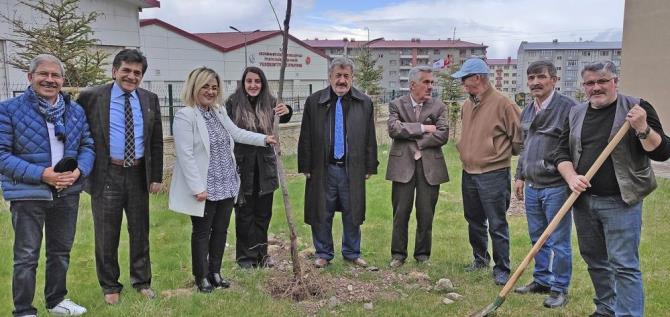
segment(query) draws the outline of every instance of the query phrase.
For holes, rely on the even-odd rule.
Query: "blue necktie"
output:
[[[334,153],[334,158],[340,160],[344,155],[344,132],[343,113],[341,99],[339,96],[336,103],[335,116],[335,130]]]

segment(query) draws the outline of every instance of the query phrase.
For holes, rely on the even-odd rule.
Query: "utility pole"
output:
[[[229,28],[242,34],[243,34],[244,40],[244,47],[245,65],[245,69],[247,68],[248,64],[247,45],[247,36],[248,34],[252,34],[261,30],[257,29],[251,32],[243,32],[233,26],[229,26]]]

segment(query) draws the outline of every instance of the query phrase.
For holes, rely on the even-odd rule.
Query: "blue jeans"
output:
[[[566,293],[571,279],[572,269],[571,235],[572,217],[569,210],[534,258],[535,264],[533,276],[536,283],[550,287],[552,291]],[[548,225],[558,212],[567,197],[569,190],[565,185],[556,187],[540,188],[535,188],[530,184],[526,182],[525,191],[525,207],[529,234],[533,245],[537,242]]]
[[[594,302],[596,306],[596,311],[605,314],[620,316],[643,316],[644,306],[644,293],[638,251],[640,240],[642,217],[642,202],[629,206],[618,196],[600,197],[586,194],[582,194],[575,204],[573,210],[579,245],[581,255],[585,261],[595,290]]]
[[[342,240],[342,254],[345,259],[349,260],[353,260],[360,257],[360,250],[361,236],[360,225],[355,225],[349,207],[349,190],[348,179],[345,166],[328,165],[326,195],[326,208],[328,215],[326,222],[312,225],[312,236],[317,258],[321,258],[331,261],[334,257],[334,250],[332,232],[332,221],[337,206],[342,206],[342,211],[343,235]]]
[[[469,239],[473,252],[474,260],[484,264],[488,265],[490,258],[487,248],[488,243],[487,228],[492,240],[493,259],[495,263],[494,272],[510,272],[509,247],[509,229],[506,217],[506,212],[510,205],[511,187],[511,179],[509,167],[480,174],[469,174],[463,170],[462,177],[462,188],[464,215],[468,223]]]
[[[79,194],[56,197],[50,201],[31,200],[19,201],[11,201],[10,206],[12,217],[12,223],[15,233],[13,251],[14,260],[12,286],[14,308],[13,315],[18,316],[37,314],[37,310],[32,304],[36,286],[36,273],[44,230],[46,253],[45,284],[44,293],[47,308],[52,308],[61,302],[67,295],[66,278],[70,257],[70,251],[72,247],[75,235],[79,198]]]

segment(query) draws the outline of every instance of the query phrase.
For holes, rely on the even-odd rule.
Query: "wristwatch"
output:
[[[636,133],[636,135],[639,139],[643,140],[647,138],[651,130],[649,125],[647,127],[644,132],[642,132]]]

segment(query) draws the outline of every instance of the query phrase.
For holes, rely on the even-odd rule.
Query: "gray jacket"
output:
[[[635,132],[631,129],[614,149],[611,156],[616,177],[623,201],[630,205],[639,202],[656,188],[656,180],[647,153],[639,148],[639,139],[635,136]],[[573,108],[569,115],[570,131],[569,144],[573,164],[577,167],[582,151],[581,140],[582,126],[586,113],[588,102]],[[624,123],[628,111],[636,104],[640,104],[640,99],[619,94],[617,100],[615,117],[609,140],[613,137]]]
[[[524,142],[517,166],[515,179],[523,180],[535,187],[542,188],[559,186],[565,184],[563,179],[553,163],[545,160],[546,155],[556,148],[560,136],[563,131],[565,124],[571,109],[578,104],[575,100],[559,93],[555,92],[550,102],[545,109],[536,114],[534,103],[527,105],[521,113],[521,124],[523,131]]]

